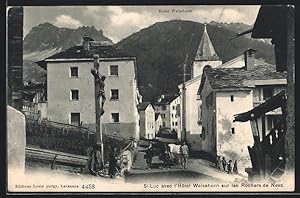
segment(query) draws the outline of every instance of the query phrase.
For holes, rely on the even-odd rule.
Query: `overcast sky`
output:
[[[31,30],[31,28],[41,23],[49,22],[59,27],[64,27],[76,29],[80,26],[94,26],[104,32],[104,35],[117,42],[133,33],[138,31],[155,23],[155,22],[166,21],[176,19],[189,20],[202,23],[206,20],[208,22],[212,21],[227,22],[242,22],[249,25],[253,24],[256,18],[260,6],[209,6],[69,6],[47,7],[24,7],[24,36]],[[173,9],[178,11],[180,12],[173,12]]]

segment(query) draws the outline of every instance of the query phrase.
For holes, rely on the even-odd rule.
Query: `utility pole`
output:
[[[186,77],[187,75],[191,75],[193,79],[193,77],[192,73],[191,74],[187,74],[186,72],[186,68],[188,63],[188,53],[190,52],[187,52],[184,60],[183,67],[183,76],[182,93],[182,136],[184,141],[186,141],[186,86],[185,88]],[[191,37],[189,42],[188,47],[190,47],[192,43],[194,35],[194,32]],[[194,71],[190,71],[192,72],[193,72]]]
[[[99,72],[99,56],[98,54],[94,54],[93,56],[94,60],[94,68],[91,69],[91,73],[92,73],[94,77],[95,87],[95,104],[96,124],[96,144],[100,146],[101,150],[101,162],[104,166],[104,150],[103,145],[101,117],[102,116],[104,112],[103,107],[103,104],[105,100],[104,89],[104,85],[105,76],[102,76]],[[102,105],[101,104],[102,107],[100,107],[100,101]]]
[[[183,66],[183,76],[182,93],[182,128],[183,126],[182,130],[184,131],[182,131],[183,135],[183,140],[186,141],[186,89],[185,85],[186,79],[186,67],[188,59],[188,52],[185,57],[184,63]]]

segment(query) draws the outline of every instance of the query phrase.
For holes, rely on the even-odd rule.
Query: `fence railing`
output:
[[[47,149],[76,154],[82,155],[86,155],[88,148],[95,144],[95,132],[88,129],[82,126],[77,126],[59,122],[42,119],[37,119],[31,116],[26,116],[26,132],[27,130],[26,139],[28,145],[32,145]],[[104,149],[105,151],[104,155],[108,158],[108,153],[105,152],[110,150],[109,147],[113,145],[118,148],[116,149],[121,152],[125,146],[128,145],[131,140],[127,140],[121,137],[111,135],[103,134]]]

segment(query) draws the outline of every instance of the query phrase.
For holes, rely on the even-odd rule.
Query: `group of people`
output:
[[[101,146],[99,145],[94,145],[89,152],[90,159],[89,162],[89,170],[90,170],[92,174],[97,176],[103,169],[104,171],[104,166],[103,161],[101,157]],[[120,167],[119,163],[117,163],[120,159],[118,155],[117,154],[117,148],[115,147],[110,147],[109,156],[108,163],[109,161],[108,168],[108,173],[109,177],[114,178],[116,177],[116,174],[120,168]]]
[[[160,153],[160,158],[163,162],[164,168],[170,168],[174,158],[173,154],[170,150],[170,146],[169,148],[168,144],[164,143]],[[180,146],[179,161],[182,167],[182,168],[186,169],[187,167],[187,163],[189,154],[189,150],[188,147],[184,141]],[[153,145],[151,141],[150,144],[146,150],[145,153],[144,158],[146,159],[147,167],[148,170],[151,170],[152,166],[152,159],[154,156]]]
[[[223,155],[222,159],[221,156],[217,156],[216,163],[216,168],[223,171],[229,173],[227,174],[231,174],[233,173],[238,174],[238,170],[237,161],[236,159],[234,162],[233,164],[231,159],[230,161],[229,159],[228,163]]]

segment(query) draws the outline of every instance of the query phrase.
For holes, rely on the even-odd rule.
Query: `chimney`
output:
[[[83,36],[83,40],[82,47],[83,45],[83,50],[90,51],[90,45],[91,45],[90,41],[94,41],[93,40],[90,36],[86,35]]]
[[[245,70],[253,70],[254,68],[254,66],[255,52],[258,51],[250,48],[248,49],[244,52],[245,68]]]

